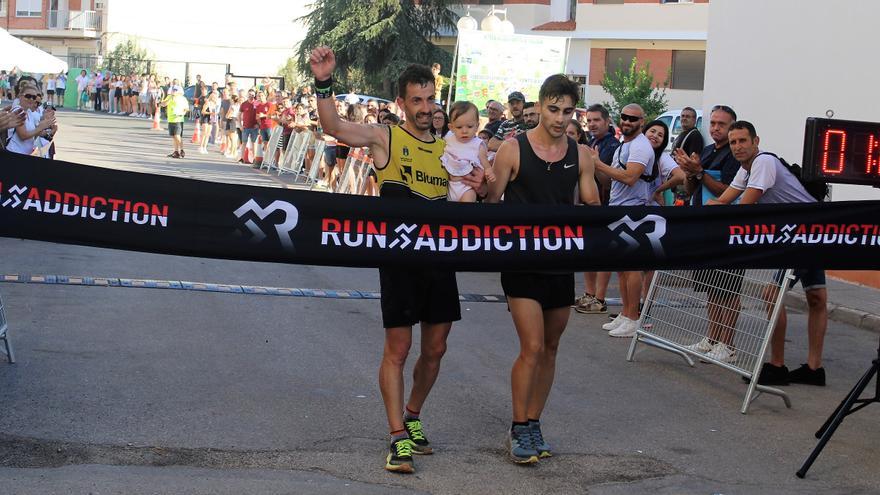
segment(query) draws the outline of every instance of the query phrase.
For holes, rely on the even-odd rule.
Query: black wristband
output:
[[[321,80],[315,79],[315,87],[316,91],[329,91],[332,87],[333,81],[332,77],[325,80]]]

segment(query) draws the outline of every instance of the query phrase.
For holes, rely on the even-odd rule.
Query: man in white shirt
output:
[[[801,183],[782,163],[775,155],[760,152],[758,145],[760,140],[753,125],[746,121],[738,121],[731,125],[728,135],[732,153],[742,166],[731,184],[717,200],[710,200],[707,204],[730,204],[738,198],[740,205],[758,204],[813,203],[817,200],[808,193]],[[824,270],[812,269],[796,269],[793,284],[800,280],[806,294],[808,306],[808,336],[809,346],[807,363],[790,373],[784,362],[784,350],[787,320],[784,305],[781,309],[771,340],[771,355],[768,363],[764,363],[759,380],[761,385],[787,385],[791,382],[825,386],[825,371],[822,365],[822,354],[827,324],[827,294]],[[764,295],[766,301],[774,301],[778,293],[775,286],[770,286]],[[777,277],[781,283],[782,269]]]
[[[88,92],[88,88],[90,80],[86,70],[82,70],[80,75],[76,77],[77,87],[77,109],[82,110],[87,102],[89,97]],[[83,96],[84,93],[86,96],[84,100]]]
[[[603,173],[612,180],[609,205],[642,206],[647,204],[649,197],[649,182],[653,181],[652,172],[655,165],[655,153],[650,142],[641,130],[644,119],[644,110],[637,104],[628,104],[620,111],[620,127],[624,142],[618,147],[613,156],[612,165],[604,164],[599,160],[598,151],[594,151],[594,159],[597,171]],[[623,308],[615,319],[602,326],[613,337],[631,337],[635,335],[639,314],[639,301],[642,285],[642,273],[638,271],[618,273]]]

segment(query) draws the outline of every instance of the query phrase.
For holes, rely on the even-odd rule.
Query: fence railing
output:
[[[66,10],[50,10],[48,13],[48,28],[60,30],[83,30],[100,31],[101,15],[96,11],[88,10],[84,11]]]

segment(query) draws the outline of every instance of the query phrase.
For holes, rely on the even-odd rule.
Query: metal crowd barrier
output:
[[[373,162],[366,148],[352,148],[346,161],[338,183],[333,190],[334,193],[354,194],[361,195],[365,192],[370,170]]]
[[[788,407],[792,407],[787,394],[776,388],[757,384],[767,348],[792,276],[792,270],[762,269],[743,270],[688,270],[656,271],[650,286],[635,336],[632,340],[627,356],[627,361],[633,361],[638,344],[642,343],[680,355],[690,366],[694,366],[693,358],[720,366],[750,380],[740,413],[746,414],[751,402],[763,392],[780,396]],[[706,352],[704,338],[709,338],[711,343],[729,338],[735,353],[735,358],[723,360]]]
[[[0,339],[3,343],[3,348],[0,348],[0,353],[4,354],[10,364],[15,362],[12,346],[9,340],[8,331],[8,327],[4,304],[0,296]]]
[[[282,137],[283,129],[280,125],[273,128],[268,142],[266,155],[260,167],[261,171],[265,167],[268,171],[277,168],[276,160],[277,150],[279,147],[279,143]]]
[[[278,168],[278,175],[285,173],[293,173],[297,180],[301,174],[307,152],[312,139],[312,133],[307,131],[295,133],[292,137],[285,152],[282,163]]]

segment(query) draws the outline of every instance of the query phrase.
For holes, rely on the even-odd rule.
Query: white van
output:
[[[676,138],[681,132],[681,109],[670,110],[660,115],[657,119],[662,121],[667,125],[670,130],[670,137],[667,149],[671,149],[673,143]],[[702,127],[702,110],[696,110],[697,115],[696,128],[701,131]]]

